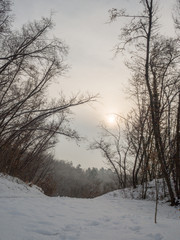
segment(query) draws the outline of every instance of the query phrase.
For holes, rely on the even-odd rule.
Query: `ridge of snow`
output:
[[[124,198],[142,200],[142,185],[137,185],[136,189],[132,187],[123,189],[115,190],[104,195],[106,196],[118,196]],[[163,186],[166,184],[164,184],[162,179],[158,179],[157,181],[158,187],[158,197],[161,202],[166,202],[168,199],[168,191],[166,186]],[[156,193],[155,180],[151,180],[153,181],[147,182],[146,200],[155,201],[156,199]],[[164,187],[164,191],[163,189]]]
[[[6,198],[25,197],[40,197],[44,196],[42,189],[38,187],[35,185],[30,186],[30,184],[27,184],[21,180],[15,177],[14,177],[0,173],[0,198]]]

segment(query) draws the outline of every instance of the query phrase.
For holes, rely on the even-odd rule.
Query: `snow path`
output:
[[[134,200],[122,198],[121,191],[116,191],[94,199],[79,199],[54,197],[52,198],[45,196],[36,186],[30,187],[18,179],[6,176],[0,174],[0,240],[178,240],[180,235],[180,210],[164,205],[158,207],[158,224],[154,224],[154,211],[155,203],[151,201]]]
[[[81,199],[61,198],[57,197],[51,198],[46,196],[34,198],[27,197],[13,198],[0,198],[0,240],[107,240],[178,240],[180,235],[180,221],[178,218],[178,210],[165,206],[159,208],[158,224],[154,224],[154,203],[152,202],[137,200],[124,199],[117,197],[113,197],[109,195],[107,195],[94,199]]]

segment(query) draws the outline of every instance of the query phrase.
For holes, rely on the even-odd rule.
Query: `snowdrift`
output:
[[[30,184],[27,184],[20,180],[20,179],[12,177],[8,175],[3,175],[5,174],[0,173],[0,198],[4,197],[4,198],[8,197],[7,198],[13,197],[11,198],[20,197],[40,197],[44,196],[42,189],[34,185],[30,186]]]
[[[109,193],[105,194],[105,196],[117,197],[124,198],[141,200],[142,199],[144,194],[146,195],[146,200],[155,201],[156,199],[156,193],[155,180],[152,181],[147,183],[147,185],[148,186],[144,186],[144,190],[142,185],[138,185],[137,188],[134,189],[133,187],[124,189],[116,190]],[[164,202],[168,201],[169,199],[168,190],[166,185],[162,178],[157,180],[158,192],[158,197],[159,201]],[[147,190],[146,188],[147,187]]]

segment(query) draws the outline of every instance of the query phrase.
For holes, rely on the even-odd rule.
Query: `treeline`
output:
[[[138,184],[147,185],[148,181],[159,178],[163,178],[167,186],[170,198],[171,205],[176,205],[180,196],[180,31],[180,1],[176,1],[176,9],[173,13],[174,26],[176,35],[171,37],[161,35],[158,13],[159,6],[157,0],[144,0],[139,2],[143,10],[141,13],[128,14],[124,9],[119,10],[113,9],[109,11],[111,22],[121,18],[127,19],[126,25],[121,30],[119,38],[119,42],[115,48],[116,54],[126,51],[127,55],[131,57],[126,60],[127,66],[131,72],[132,76],[130,82],[129,93],[134,102],[134,108],[125,118],[120,115],[116,115],[117,119],[116,129],[111,129],[106,126],[101,126],[102,134],[91,146],[92,149],[100,149],[103,155],[113,168],[118,178],[120,187],[127,187],[127,173],[131,178],[131,183],[135,189]],[[146,191],[144,191],[144,199],[146,196]],[[159,2],[163,5],[163,0]]]
[[[55,160],[51,154],[44,153],[40,156],[30,161],[27,168],[25,168],[21,171],[17,170],[11,175],[19,178],[25,182],[31,184],[41,187],[45,194],[49,196],[65,196],[72,197],[89,198],[93,198],[118,188],[118,184],[116,175],[109,169],[107,170],[103,168],[99,169],[93,168],[89,168],[86,170],[82,169],[80,165],[74,167],[72,163],[63,161]],[[24,163],[24,159],[20,157],[19,163],[20,165]],[[16,168],[16,166],[12,166],[12,168]]]
[[[49,171],[45,166],[39,167],[36,173],[33,170],[34,176],[32,183],[37,185],[41,187],[47,195],[52,196],[65,196],[72,197],[89,198],[93,198],[101,195],[110,191],[112,191],[118,188],[117,179],[115,174],[111,170],[107,170],[103,168],[99,170],[95,168],[85,170],[79,165],[75,167],[70,163],[63,161],[58,161],[52,160],[49,165]],[[30,179],[27,181],[30,182]]]

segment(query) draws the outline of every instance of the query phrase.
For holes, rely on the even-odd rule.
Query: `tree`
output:
[[[112,169],[116,175],[118,182],[118,187],[121,188],[125,188],[127,185],[127,177],[128,173],[127,162],[127,157],[129,149],[129,147],[124,144],[123,144],[121,136],[122,134],[120,116],[116,116],[116,127],[113,129],[108,128],[107,126],[103,125],[100,126],[101,132],[101,137],[93,142],[90,146],[90,149],[94,150],[96,149],[101,151],[102,155],[105,159],[108,164]]]
[[[177,102],[177,100],[179,89],[179,76],[178,72],[179,56],[179,47],[176,39],[170,39],[162,37],[159,34],[157,10],[158,12],[158,3],[154,0],[142,0],[140,2],[143,7],[142,13],[137,15],[128,15],[125,10],[112,9],[110,12],[110,16],[111,22],[119,17],[124,17],[132,20],[121,30],[120,41],[116,48],[116,53],[123,51],[128,47],[130,48],[131,52],[130,52],[133,57],[133,62],[129,63],[130,69],[136,74],[138,73],[139,78],[146,86],[151,116],[151,120],[155,144],[155,148],[162,173],[168,187],[169,193],[171,200],[171,205],[175,205],[175,196],[170,179],[171,177],[170,160],[174,168],[174,160],[172,160],[172,152],[169,151],[174,137],[174,132],[170,131],[169,136],[166,134],[174,124],[175,118],[176,120],[174,107]],[[168,151],[167,148],[167,141],[168,145]]]
[[[179,83],[178,90],[178,99],[179,97],[177,104],[177,116],[176,133],[176,146],[175,161],[174,176],[175,188],[178,199],[180,199],[180,85]],[[174,18],[174,22],[177,35],[177,40],[179,44],[180,36],[180,0],[177,0],[176,6],[176,10],[173,17]]]
[[[48,102],[48,87],[52,84],[54,79],[58,79],[69,68],[65,62],[65,58],[68,52],[68,47],[60,40],[56,38],[51,38],[49,33],[53,27],[53,23],[51,18],[43,18],[39,21],[35,21],[22,26],[22,30],[13,32],[10,28],[10,18],[9,16],[10,4],[9,0],[0,1],[0,11],[2,11],[0,22],[1,26],[0,33],[0,90],[0,159],[1,157],[0,167],[1,171],[13,174],[28,167],[30,162],[34,159],[41,159],[42,153],[46,152],[55,145],[57,139],[57,135],[63,135],[72,139],[80,140],[76,131],[72,130],[69,125],[69,115],[72,107],[86,103],[95,100],[95,96],[76,94],[68,99],[63,94],[57,99],[52,99]]]
[[[10,24],[12,20],[12,18],[9,14],[10,9],[11,5],[11,2],[6,0],[0,0],[0,39],[1,39],[6,36],[9,32],[10,28]]]

